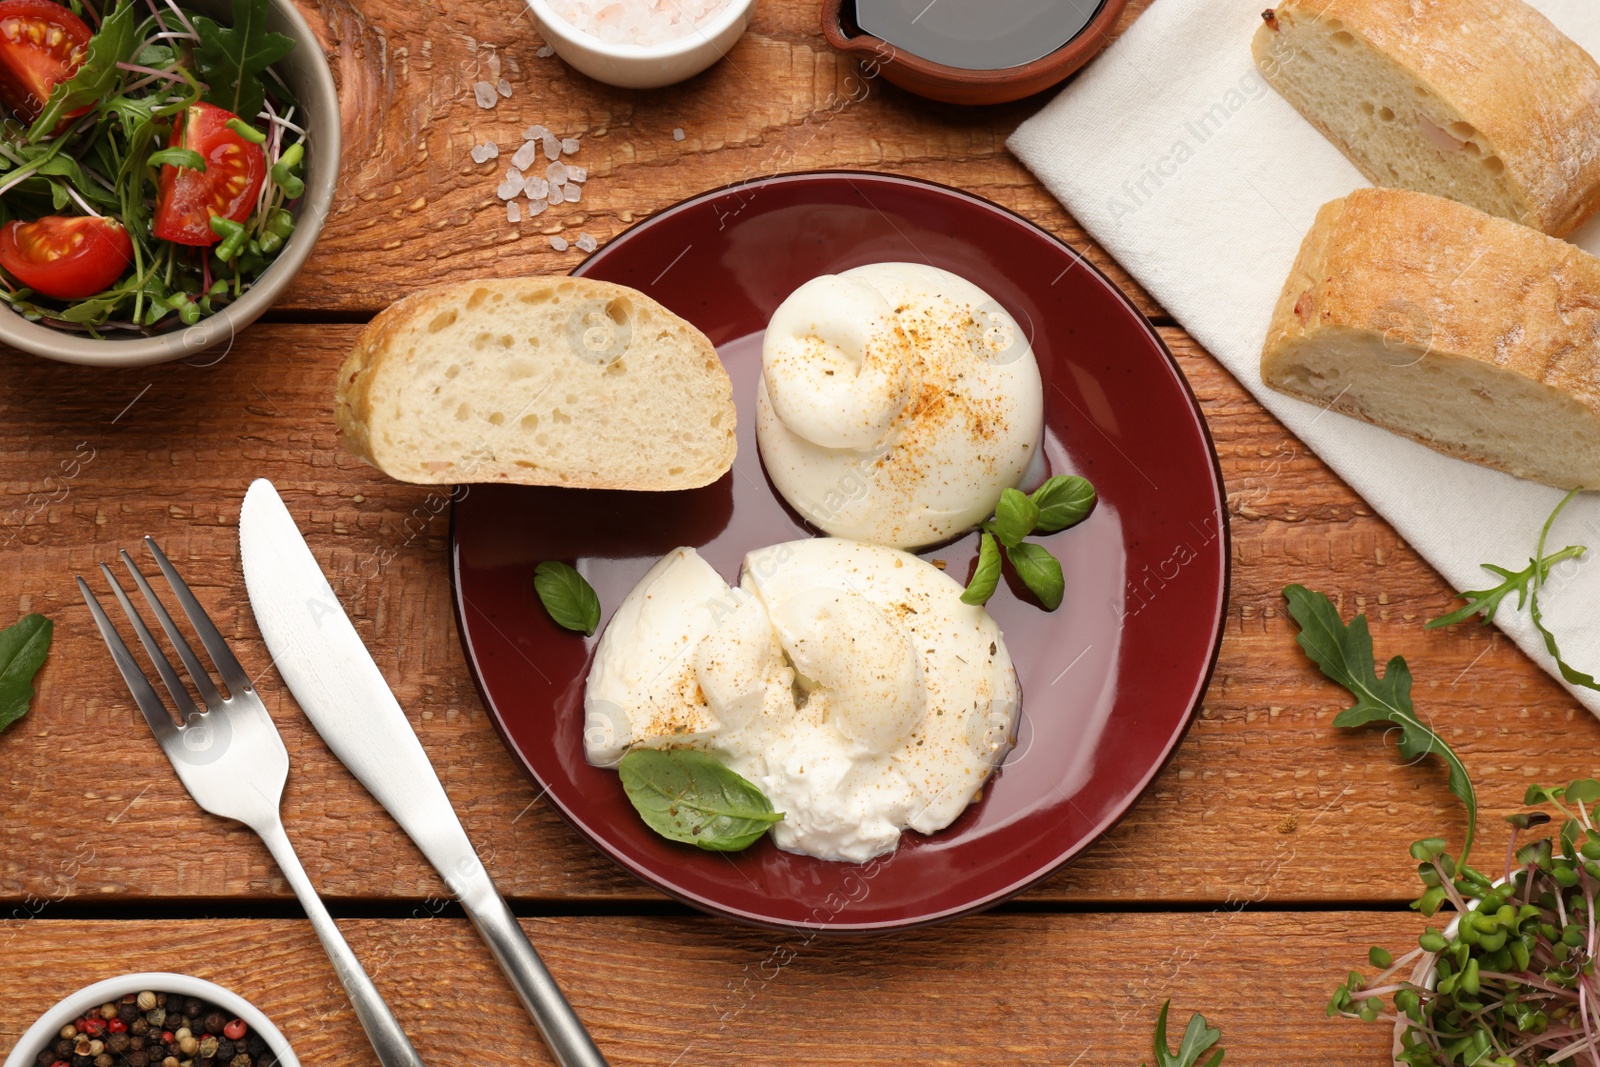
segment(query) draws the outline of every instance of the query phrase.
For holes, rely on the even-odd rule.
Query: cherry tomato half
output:
[[[84,59],[91,32],[84,22],[66,8],[49,0],[3,0],[0,4],[0,102],[20,121],[31,123],[43,110],[54,87],[72,77]],[[82,114],[86,107],[73,114]]]
[[[0,265],[25,286],[45,296],[63,300],[75,300],[93,295],[113,285],[133,261],[131,238],[121,224],[111,218],[49,216],[31,222],[13,221],[0,228]]]
[[[206,103],[196,103],[177,118],[168,146],[194,149],[207,161],[204,172],[167,164],[161,171],[153,233],[158,238],[186,245],[209,246],[222,238],[209,227],[212,215],[238,222],[245,221],[255,207],[266,171],[264,150],[227,127],[227,122],[237,117],[233,113]]]

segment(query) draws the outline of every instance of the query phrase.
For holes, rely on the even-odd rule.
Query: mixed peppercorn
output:
[[[243,1021],[198,998],[146,991],[104,1004],[62,1028],[55,1042],[36,1056],[39,1067],[275,1067],[279,1058]]]

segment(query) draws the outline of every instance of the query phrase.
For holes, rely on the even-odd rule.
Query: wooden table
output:
[[[1485,861],[1530,781],[1559,782],[1594,771],[1597,722],[1493,629],[1422,630],[1451,595],[1437,575],[1128,279],[1003,147],[1004,137],[1043,100],[981,110],[934,105],[874,81],[865,100],[849,101],[852,66],[823,43],[815,0],[766,0],[728,61],[683,86],[647,94],[609,90],[546,58],[521,0],[323,0],[303,6],[333,58],[343,93],[345,155],[339,199],[317,252],[281,305],[218,360],[105,373],[0,352],[0,621],[35,610],[56,620],[56,639],[33,712],[0,740],[0,1050],[59,996],[93,979],[141,969],[183,969],[234,987],[276,1018],[308,1064],[373,1062],[324,956],[267,851],[245,830],[198,812],[148,735],[81,605],[72,579],[148,532],[163,542],[246,663],[268,664],[240,577],[235,524],[248,479],[268,475],[280,488],[423,740],[474,841],[602,1048],[615,1064],[1130,1064],[1148,1058],[1154,1014],[1169,996],[1179,1023],[1197,1009],[1222,1028],[1231,1063],[1386,1063],[1384,1028],[1323,1018],[1328,992],[1375,942],[1399,947],[1416,935],[1408,841],[1437,831],[1459,841],[1463,820],[1439,766],[1402,767],[1379,731],[1338,732],[1330,720],[1345,704],[1296,649],[1279,590],[1298,580],[1369,616],[1379,652],[1409,658],[1418,706],[1468,762],[1482,794]],[[443,279],[568,271],[579,255],[552,251],[547,234],[610,236],[702,189],[772,172],[824,167],[869,168],[933,179],[989,196],[1071,242],[1133,292],[1187,372],[1217,440],[1233,526],[1233,584],[1225,644],[1197,723],[1136,810],[1073,865],[993,913],[899,936],[843,940],[782,936],[707,918],[664,900],[597,855],[544,804],[502,748],[471,686],[454,627],[446,569],[447,516],[430,490],[389,482],[339,448],[332,427],[332,375],[363,322],[394,298]],[[294,760],[284,817],[310,873],[428,1062],[482,1065],[546,1062],[535,1033],[430,867],[323,746],[270,671],[260,684]],[[506,145],[533,122],[582,138],[591,178],[581,204],[512,226],[469,147],[491,137]],[[497,63],[515,90],[493,113],[478,109],[470,87]],[[393,560],[370,582],[360,564],[381,547]]]

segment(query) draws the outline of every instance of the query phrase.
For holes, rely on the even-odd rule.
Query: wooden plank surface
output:
[[[543,43],[522,0],[476,0],[469,4],[388,0],[323,0],[306,10],[330,56],[340,85],[344,140],[340,195],[316,254],[279,307],[287,311],[371,313],[417,287],[460,277],[566,272],[581,259],[577,252],[555,253],[547,237],[589,232],[603,243],[633,222],[707,189],[772,174],[815,169],[870,169],[940,181],[992,198],[1081,247],[1151,312],[1158,309],[1004,148],[1004,140],[1047,96],[992,108],[965,108],[924,101],[878,79],[860,80],[854,62],[829,48],[820,31],[818,0],[760,0],[749,31],[722,64],[678,86],[647,92],[616,90],[571,72],[558,57],[536,56]],[[535,123],[583,141],[577,161],[591,172],[581,202],[511,225],[493,192],[525,127]],[[497,71],[511,82],[514,95],[489,112],[476,106],[471,84]],[[493,139],[507,154],[480,166],[469,159],[471,146]],[[1150,0],[1133,0],[1118,27],[1130,24]]]
[[[65,887],[78,900],[287,896],[288,890],[262,847],[244,831],[198,812],[147,735],[73,585],[73,578],[149,532],[163,543],[253,671],[269,667],[239,575],[235,526],[239,501],[251,477],[274,479],[417,728],[466,824],[506,893],[527,900],[644,899],[654,895],[592,851],[542,802],[502,748],[470,685],[455,631],[446,566],[447,515],[439,493],[389,482],[339,449],[331,425],[331,380],[358,327],[259,324],[219,364],[94,373],[10,354],[0,355],[0,542],[0,604],[56,618],[57,639],[34,712],[0,739],[0,771],[9,813],[0,823],[0,898],[56,897],[74,851],[88,843],[97,857]],[[1406,843],[1431,831],[1459,834],[1461,819],[1438,767],[1401,768],[1379,732],[1343,733],[1330,726],[1342,695],[1318,677],[1294,644],[1278,591],[1296,579],[1370,613],[1380,655],[1406,654],[1416,675],[1417,706],[1457,747],[1479,782],[1490,849],[1529,780],[1562,781],[1590,772],[1600,726],[1503,638],[1477,627],[1424,635],[1420,624],[1447,603],[1448,589],[1415,554],[1178,329],[1163,331],[1198,393],[1220,452],[1233,519],[1233,592],[1225,643],[1200,719],[1141,805],[1073,867],[1031,892],[1030,900],[1215,902],[1269,893],[1280,901],[1402,900],[1408,893]],[[295,761],[284,809],[289,829],[319,889],[334,898],[423,897],[442,888],[410,844],[328,753],[270,671],[260,684]],[[380,549],[394,554],[375,582],[364,564]],[[150,844],[176,834],[188,845],[182,854]]]
[[[1380,1064],[1390,1041],[1383,1025],[1323,1018],[1330,990],[1375,940],[1397,945],[1417,934],[1417,917],[1321,912],[1280,915],[1203,912],[1185,915],[992,915],[872,940],[764,934],[708,920],[571,917],[524,920],[524,926],[611,1063],[618,1065],[879,1065],[1130,1065],[1149,1060],[1152,1027],[1162,1000],[1173,999],[1174,1041],[1195,1009],[1221,1030],[1229,1064]],[[0,984],[11,992],[0,1005],[0,1049],[14,1044],[22,1029],[61,995],[99,978],[146,970],[183,970],[243,993],[278,1025],[306,1065],[375,1062],[307,923],[292,921],[176,921],[159,924],[54,921],[41,916],[0,941]],[[345,933],[426,1062],[495,1067],[551,1062],[486,951],[463,920],[343,921]]]

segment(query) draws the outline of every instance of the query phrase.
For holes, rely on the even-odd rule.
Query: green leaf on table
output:
[[[1079,476],[1054,476],[1033,492],[1031,499],[1040,512],[1034,530],[1043,534],[1054,533],[1083,521],[1093,510],[1097,501],[1096,491],[1088,480]]]
[[[535,589],[544,607],[556,623],[567,629],[592,636],[599,624],[600,606],[596,593],[580,573],[568,564],[558,561],[544,561],[537,566],[535,572]]]
[[[1001,574],[1001,555],[994,536],[986,531],[981,535],[978,561],[972,577],[960,598],[963,603],[980,607],[991,598],[997,587]]]
[[[1357,615],[1347,627],[1328,597],[1293,583],[1284,589],[1290,612],[1300,628],[1296,641],[1327,678],[1346,689],[1357,701],[1334,719],[1334,726],[1349,728],[1383,721],[1398,727],[1397,746],[1402,756],[1411,762],[1431,754],[1445,761],[1449,774],[1449,788],[1466,806],[1468,823],[1460,860],[1464,866],[1475,834],[1477,807],[1474,787],[1462,762],[1444,741],[1415,715],[1410,693],[1413,678],[1403,657],[1391,658],[1381,678],[1377,672],[1372,643],[1365,615]]]
[[[1220,1030],[1208,1027],[1203,1016],[1198,1013],[1192,1014],[1176,1052],[1169,1047],[1167,1033],[1167,1020],[1170,1004],[1170,999],[1163,1004],[1158,1016],[1154,1036],[1155,1067],[1195,1067],[1200,1064],[1200,1058],[1220,1040]],[[1219,1048],[1211,1058],[1205,1062],[1204,1067],[1218,1067],[1223,1061],[1225,1050]]]
[[[1006,549],[1006,556],[1024,583],[1045,608],[1053,611],[1061,604],[1064,593],[1064,581],[1059,561],[1042,546],[1027,542],[1023,542]]]
[[[1003,546],[1014,547],[1033,531],[1039,518],[1039,507],[1026,495],[1012,487],[1003,490],[997,505],[991,531]]]
[[[116,64],[128,61],[141,42],[137,35],[137,19],[132,0],[120,0],[113,11],[104,18],[99,29],[90,39],[83,62],[71,78],[55,86],[44,108],[31,126],[28,140],[32,144],[52,134],[65,115],[109,96],[124,74]]]
[[[784,819],[758,787],[706,753],[687,749],[662,750],[633,748],[618,762],[618,770],[627,796],[646,823],[662,837],[715,851],[739,851],[758,841],[773,824]]]
[[[287,56],[294,46],[293,38],[266,31],[265,25],[270,9],[269,0],[233,0],[233,25],[225,27],[204,16],[194,16],[193,23],[201,40],[195,51],[196,71],[207,87],[202,100],[225,109],[248,121],[253,121],[262,109],[265,92],[260,75],[272,65]]]
[[[27,714],[35,692],[32,685],[33,678],[44,662],[51,642],[53,627],[52,622],[40,614],[31,614],[0,631],[0,732]]]

